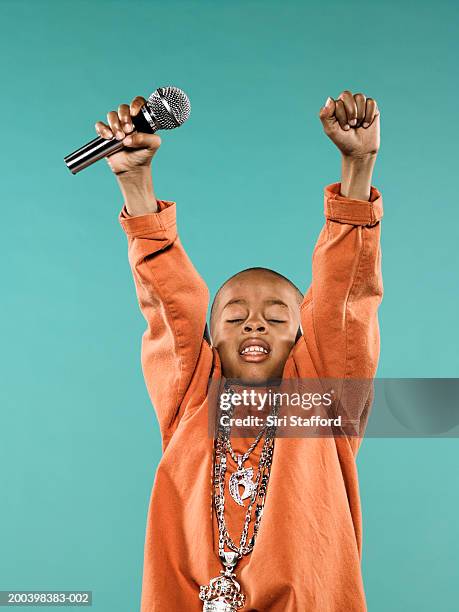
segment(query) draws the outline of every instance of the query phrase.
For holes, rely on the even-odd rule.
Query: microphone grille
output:
[[[172,129],[180,126],[190,117],[191,106],[188,96],[180,89],[176,87],[160,87],[149,97],[147,103],[153,114],[159,126],[159,129]]]

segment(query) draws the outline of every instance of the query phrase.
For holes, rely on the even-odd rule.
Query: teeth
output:
[[[241,353],[241,355],[247,354],[251,354],[260,353],[268,354],[268,350],[260,346],[255,345],[245,348]]]

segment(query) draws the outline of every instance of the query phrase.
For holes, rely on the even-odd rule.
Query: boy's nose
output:
[[[261,322],[260,324],[255,324],[247,323],[244,327],[244,331],[249,333],[255,330],[260,332],[264,332],[266,329],[265,324],[264,326]]]

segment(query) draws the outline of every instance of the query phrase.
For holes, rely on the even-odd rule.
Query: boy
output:
[[[377,311],[383,292],[380,267],[380,220],[382,216],[382,197],[370,182],[379,144],[379,112],[375,100],[346,90],[336,99],[328,98],[319,115],[325,132],[342,153],[342,181],[325,187],[325,223],[313,253],[312,284],[304,296],[287,278],[265,268],[248,269],[230,278],[220,289],[213,304],[210,322],[211,344],[205,334],[209,291],[190,262],[177,235],[174,202],[155,199],[149,163],[161,145],[160,136],[134,133],[131,119],[146,101],[140,97],[108,114],[108,125],[98,121],[95,128],[102,137],[123,139],[128,148],[108,158],[125,200],[119,220],[128,238],[129,257],[140,306],[148,325],[142,340],[142,365],[147,387],[158,417],[164,453],[157,470],[148,513],[141,612],[172,612],[240,609],[255,612],[360,612],[366,610],[360,567],[361,553],[361,513],[355,460],[361,437],[276,438],[262,520],[252,551],[232,559],[221,556],[222,518],[211,506],[214,441],[208,434],[208,377],[221,377],[259,383],[274,378],[305,378],[370,379],[375,375],[379,354],[379,333]],[[227,471],[257,467],[263,452],[260,444],[253,449],[244,466],[232,462],[248,454],[249,439],[231,439],[233,458],[228,456]],[[242,589],[246,599],[227,599],[229,584],[203,603],[208,582],[223,566],[227,565],[226,576],[238,576],[230,588]],[[229,534],[235,539],[240,534],[247,508],[227,495],[223,517]],[[353,408],[360,417],[359,432],[363,432],[371,398],[364,395]]]

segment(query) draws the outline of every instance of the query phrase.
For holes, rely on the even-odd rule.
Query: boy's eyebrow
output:
[[[279,299],[267,299],[269,300],[265,300],[268,304],[273,305],[279,305],[288,308],[288,305],[281,300]]]
[[[281,300],[280,299],[276,299],[272,298],[274,299],[268,299],[264,302],[270,305],[279,305],[284,307],[288,309],[288,305]],[[223,309],[233,304],[237,304],[241,303],[245,304],[248,302],[244,299],[240,298],[236,298],[227,302],[223,308]]]
[[[237,299],[238,298],[230,300],[226,303],[222,310],[227,307],[233,304],[240,303],[246,303],[246,300],[242,299]]]

